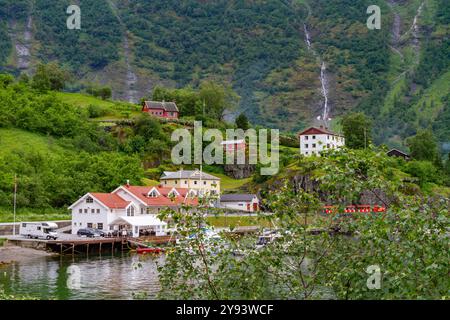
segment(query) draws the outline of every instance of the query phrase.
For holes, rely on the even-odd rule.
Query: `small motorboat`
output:
[[[165,250],[163,248],[153,247],[149,247],[145,248],[139,247],[141,248],[137,248],[136,251],[139,254],[148,254],[146,253],[158,254],[163,253]]]

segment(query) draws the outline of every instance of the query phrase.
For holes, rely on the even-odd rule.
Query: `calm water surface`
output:
[[[15,294],[24,294],[46,299],[133,299],[133,294],[146,294],[148,299],[154,299],[159,290],[159,283],[156,262],[164,263],[164,256],[156,257],[126,253],[119,255],[100,256],[50,257],[38,258],[31,261],[14,263],[0,268],[0,288],[4,289],[6,293]],[[73,288],[74,281],[70,274],[74,270],[80,273],[80,289]]]

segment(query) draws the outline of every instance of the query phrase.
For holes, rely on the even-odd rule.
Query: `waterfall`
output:
[[[328,121],[329,116],[328,97],[328,81],[326,75],[326,65],[324,61],[322,61],[320,79],[321,79],[321,83],[322,89],[321,91],[324,98],[323,113],[323,119],[324,121]]]
[[[138,103],[137,95],[138,93],[135,87],[138,81],[138,77],[133,71],[130,61],[131,57],[128,34],[126,26],[118,13],[118,10],[116,6],[113,1],[109,0],[107,2],[110,7],[112,12],[115,16],[121,26],[123,30],[123,47],[126,72],[125,82],[126,86],[126,100],[131,103]]]
[[[322,121],[327,122],[329,118],[329,92],[327,75],[326,70],[326,63],[319,56],[319,58],[321,65],[320,79],[321,85],[321,92],[324,100],[323,107],[322,115],[318,117],[319,121],[321,116],[323,120]],[[307,28],[307,24],[304,24],[305,39],[308,49],[309,50],[316,56],[318,56],[316,52],[314,51],[312,47],[311,38]]]
[[[304,30],[306,39],[305,37],[305,39],[308,49],[311,50],[311,41],[309,33],[307,29],[307,27],[305,23],[304,25]]]
[[[422,2],[417,11],[417,14],[415,15],[411,29],[413,37],[413,44],[418,50],[420,46],[419,35],[419,31],[418,21],[420,16],[422,12],[423,7],[425,3],[426,2]],[[418,51],[419,50],[415,51],[418,52]]]
[[[126,96],[126,100],[132,103],[136,103],[137,101],[136,94],[137,96],[137,91],[135,90],[135,86],[138,80],[136,75],[133,71],[130,62],[130,53],[129,42],[127,34],[125,34],[124,37],[123,43],[124,49],[125,63],[127,72],[126,77],[126,85],[127,89]]]
[[[29,73],[30,61],[31,61],[32,29],[33,20],[31,15],[28,17],[22,34],[19,34],[16,21],[10,21],[9,24],[10,34],[16,54],[17,63],[16,64],[18,69],[25,71],[27,73]]]

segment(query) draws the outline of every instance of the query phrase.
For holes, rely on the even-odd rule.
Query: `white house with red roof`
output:
[[[322,126],[318,127],[311,127],[305,130],[299,134],[300,148],[300,153],[305,156],[320,155],[320,151],[321,152],[328,149],[333,149],[340,148],[345,146],[345,138],[341,135],[333,132]]]
[[[138,237],[141,230],[149,230],[159,236],[166,234],[167,224],[156,217],[156,216],[162,208],[167,208],[180,209],[182,205],[187,205],[194,206],[198,205],[198,199],[195,195],[195,193],[183,188],[147,187],[126,185],[119,187],[111,193],[88,193],[82,197],[68,208],[72,211],[72,234],[77,234],[78,229],[91,228],[98,229],[108,232],[123,230],[131,231],[134,237]]]

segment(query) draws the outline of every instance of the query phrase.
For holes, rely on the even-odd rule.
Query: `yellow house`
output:
[[[164,172],[160,180],[163,187],[167,187],[186,188],[190,190],[195,190],[199,194],[205,194],[216,195],[220,194],[220,178],[214,176],[203,172],[197,169],[198,170],[182,170],[175,172],[170,172],[168,171]]]

